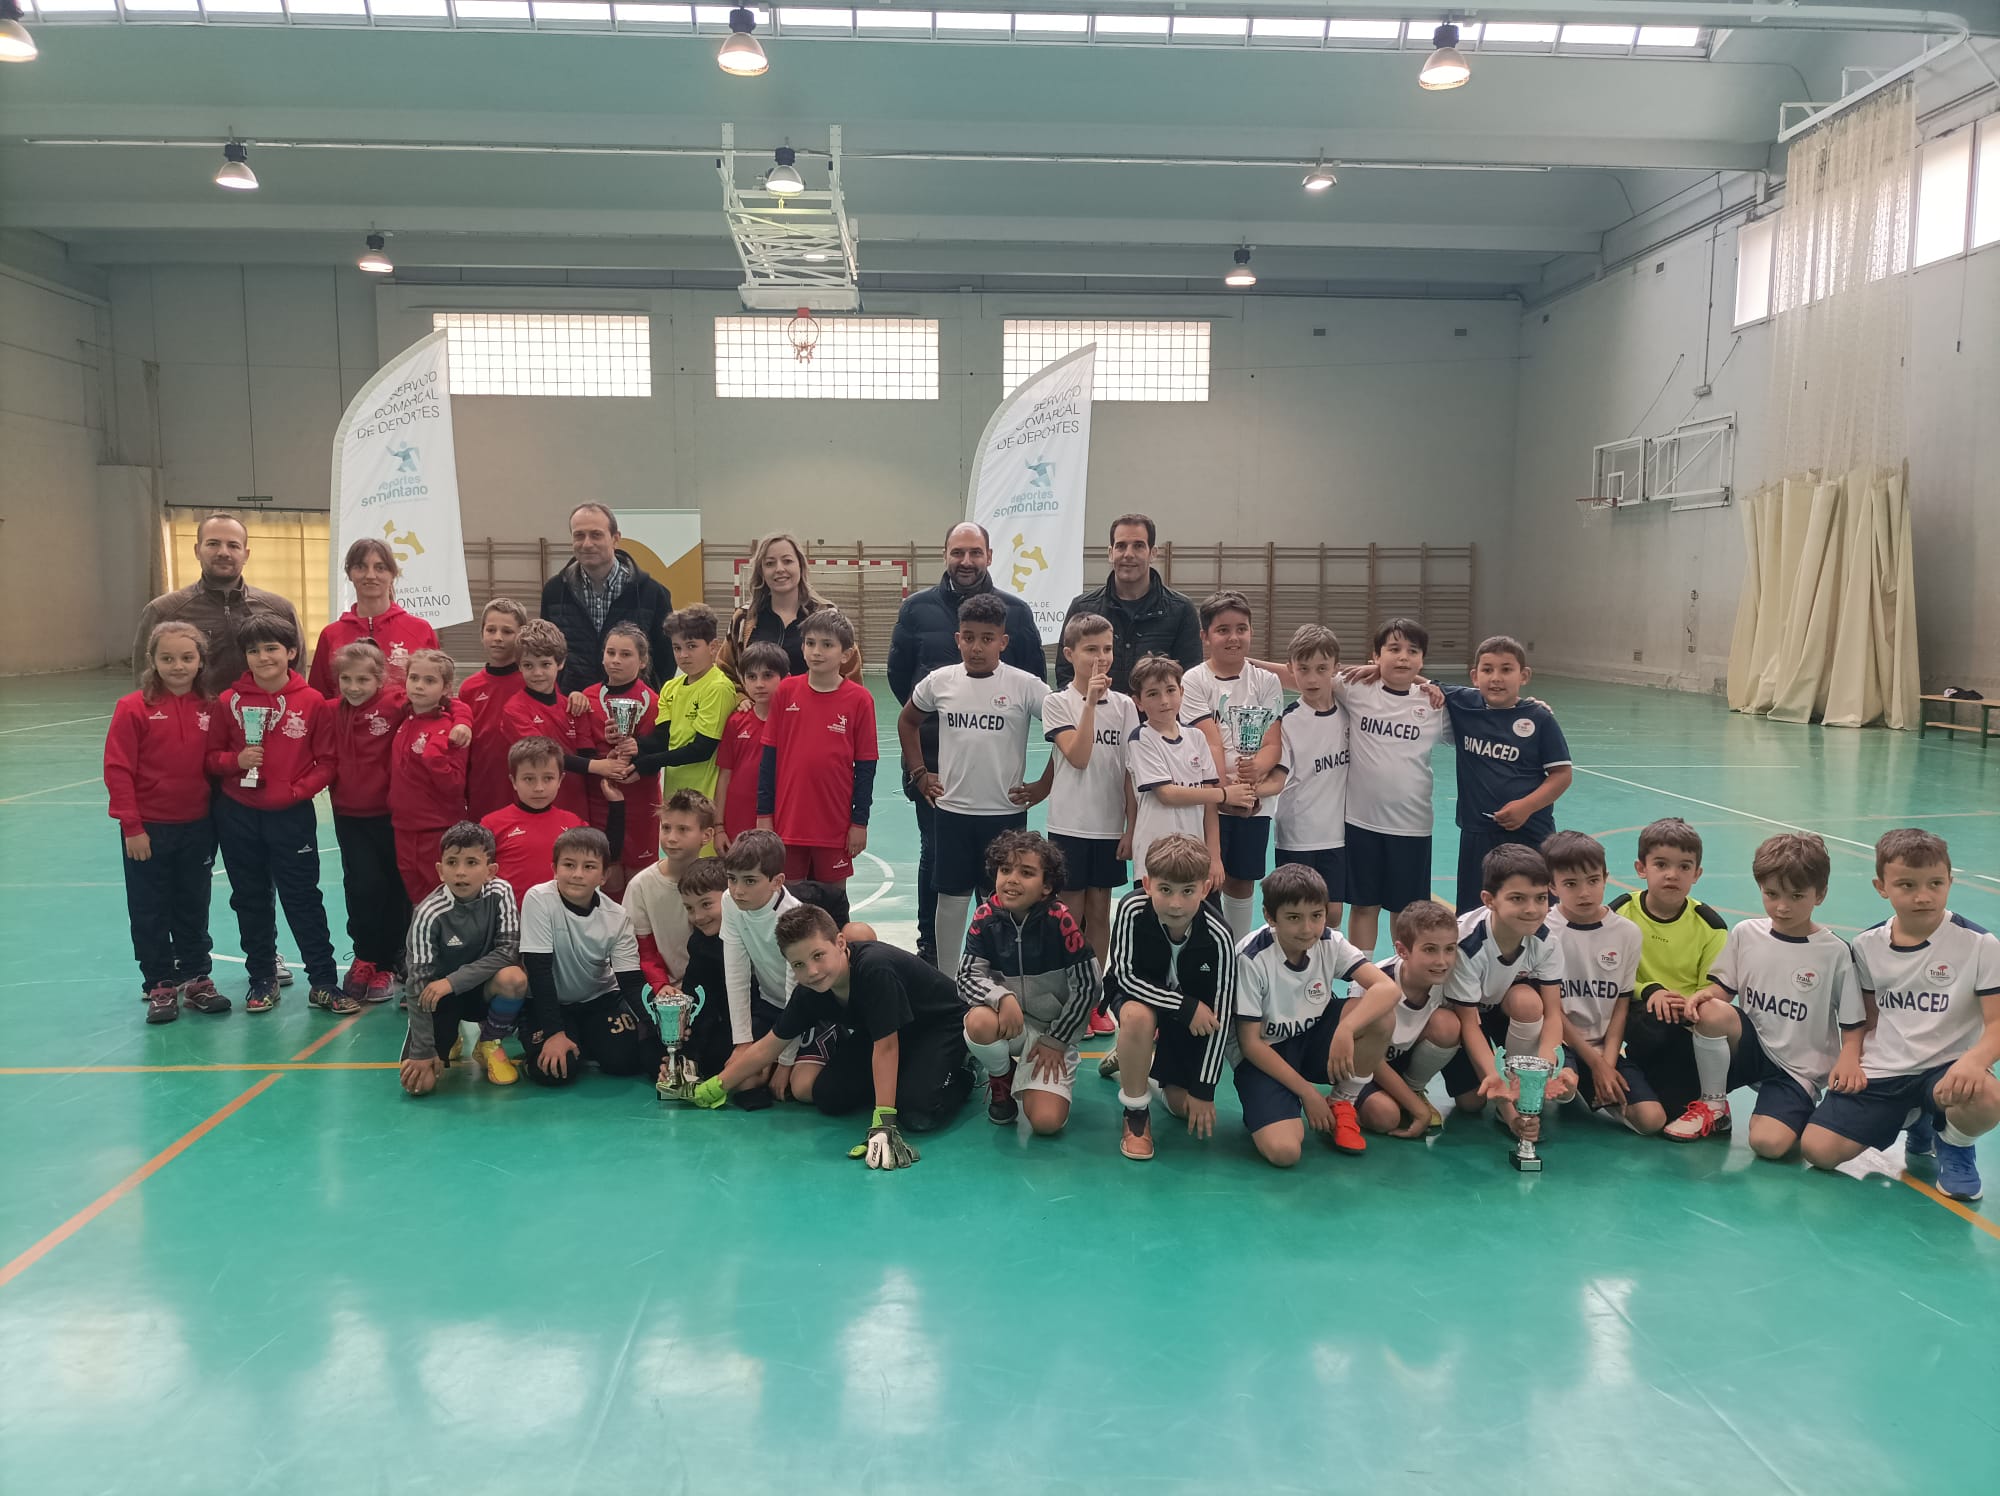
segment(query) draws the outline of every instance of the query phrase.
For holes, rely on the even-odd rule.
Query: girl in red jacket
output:
[[[111,817],[118,821],[124,840],[124,873],[132,941],[141,972],[149,1024],[176,1021],[182,1001],[197,1012],[223,1014],[232,1006],[211,982],[209,907],[216,842],[205,756],[214,703],[200,695],[197,686],[206,663],[205,637],[191,623],[171,621],[158,624],[150,635],[142,687],[116,703],[105,746],[104,769]]]
[[[587,687],[583,694],[589,704],[590,740],[609,757],[631,761],[637,751],[636,734],[651,727],[657,716],[658,696],[642,676],[650,661],[650,647],[642,628],[623,622],[606,630],[602,661],[607,680]],[[623,837],[610,839],[620,852],[607,872],[606,892],[619,898],[632,877],[658,860],[658,817],[661,795],[661,777],[656,770],[619,782],[623,798]],[[610,835],[613,802],[603,791],[603,780],[590,783],[589,823]],[[610,702],[622,697],[634,700],[633,732],[620,735]]]
[[[403,687],[388,682],[387,661],[375,642],[359,640],[343,646],[330,661],[340,693],[334,704],[335,774],[330,794],[335,834],[340,846],[348,930],[354,958],[342,981],[343,992],[366,1003],[384,1003],[396,995],[411,907],[399,866],[390,811],[390,773],[395,734],[411,711]],[[447,711],[454,724],[448,737],[453,747],[464,747],[471,741],[470,710],[458,701],[447,701]]]
[[[401,570],[390,547],[381,539],[365,538],[355,541],[346,552],[342,567],[355,592],[356,604],[324,628],[319,635],[307,679],[313,688],[331,700],[336,694],[336,655],[349,644],[363,639],[380,647],[386,662],[386,684],[401,689],[410,655],[420,649],[436,649],[439,641],[429,622],[405,611],[394,601],[394,589]]]
[[[323,900],[314,799],[330,782],[334,770],[333,709],[293,668],[300,642],[289,619],[254,612],[237,632],[249,669],[221,694],[211,716],[207,768],[222,784],[214,805],[217,838],[230,886],[250,982],[245,1011],[264,1014],[278,1006],[275,890],[309,976],[311,1006],[341,1015],[359,1011],[360,1004],[340,990]],[[266,713],[261,742],[248,743],[246,712]]]
[[[389,764],[388,805],[393,826],[397,865],[412,908],[440,886],[439,867],[443,832],[467,817],[466,791],[468,748],[452,740],[458,734],[449,711],[454,664],[449,656],[438,650],[418,650],[410,656],[405,684],[409,714],[397,729]]]

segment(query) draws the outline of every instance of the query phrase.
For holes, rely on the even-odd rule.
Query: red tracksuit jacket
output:
[[[507,754],[513,739],[507,735],[504,720],[505,706],[524,690],[517,666],[489,667],[473,674],[459,688],[458,698],[471,709],[474,738],[471,747],[468,774],[468,803],[471,816],[476,819],[510,804],[514,797],[507,771]]]
[[[621,863],[631,873],[657,859],[658,814],[661,797],[661,775],[656,771],[620,784],[626,805]],[[600,752],[608,749],[616,734],[605,699],[627,697],[640,703],[633,727],[634,736],[653,730],[658,711],[658,694],[640,678],[624,687],[613,688],[603,683],[593,684],[583,692],[591,704],[592,746]],[[588,783],[589,820],[599,830],[608,830],[610,803],[602,793],[602,780],[594,777]]]
[[[332,811],[339,816],[378,817],[390,814],[390,766],[396,732],[409,713],[409,705],[400,687],[387,686],[357,708],[339,697],[333,703],[336,767],[330,795]],[[471,725],[471,709],[454,699],[447,703],[450,722]]]
[[[553,703],[541,701],[525,688],[506,703],[503,715],[504,746],[501,755],[504,772],[505,750],[526,736],[550,737],[566,755],[565,771],[556,804],[587,822],[589,814],[587,776],[571,767],[568,760],[584,751],[601,749],[603,745],[595,740],[594,713],[572,716],[566,698],[559,690]],[[508,799],[513,799],[510,785]]]
[[[335,771],[332,707],[294,670],[277,693],[262,691],[248,670],[221,693],[211,717],[207,771],[220,779],[223,792],[243,805],[262,810],[281,810],[311,799],[329,784]],[[243,771],[238,756],[246,745],[239,713],[244,706],[283,709],[266,725],[258,786],[246,790],[242,785]]]
[[[552,878],[554,841],[562,832],[585,824],[575,815],[554,804],[541,811],[533,811],[517,801],[482,818],[481,824],[494,834],[498,848],[497,863],[498,876],[521,893]]]
[[[388,804],[393,823],[398,832],[446,828],[466,818],[466,780],[469,749],[453,748],[447,740],[454,720],[443,706],[428,713],[407,715],[396,732],[389,767]]]
[[[401,688],[409,655],[419,648],[436,649],[439,641],[431,624],[393,604],[371,619],[361,619],[353,607],[323,628],[315,648],[307,682],[328,699],[338,698],[338,681],[333,659],[340,649],[357,640],[372,640],[383,650],[387,665],[386,685]]]
[[[217,705],[192,691],[179,697],[164,691],[151,703],[138,690],[120,699],[115,706],[104,749],[104,777],[109,793],[109,813],[127,837],[143,833],[146,823],[188,824],[208,816],[213,786],[207,771],[208,736]]]

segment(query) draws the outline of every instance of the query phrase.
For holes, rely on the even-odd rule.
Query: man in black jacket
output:
[[[1112,569],[1103,586],[1079,595],[1070,603],[1064,620],[1082,613],[1100,614],[1112,622],[1114,649],[1111,688],[1129,694],[1130,670],[1146,654],[1168,655],[1188,670],[1204,659],[1196,607],[1187,598],[1167,587],[1152,565],[1156,544],[1156,527],[1148,516],[1131,512],[1112,521],[1108,558]],[[1058,687],[1068,686],[1073,672],[1067,660],[1059,656],[1056,677]]]
[[[606,505],[588,501],[573,508],[569,521],[574,559],[543,585],[539,615],[557,625],[565,635],[569,650],[559,683],[564,692],[580,691],[605,679],[602,664],[603,641],[611,625],[633,623],[647,634],[651,658],[644,677],[655,687],[676,672],[666,623],[673,610],[668,588],[641,570],[631,556],[617,546],[620,534],[615,516]]]
[[[887,666],[889,686],[899,703],[907,704],[918,681],[935,669],[961,663],[956,638],[959,605],[971,596],[993,592],[1006,607],[1008,642],[1002,661],[1046,680],[1048,669],[1033,612],[1023,598],[995,589],[989,572],[992,557],[990,538],[983,525],[961,521],[947,533],[944,550],[945,573],[936,586],[910,595],[902,604],[894,630]],[[933,882],[934,807],[905,780],[905,792],[914,803],[920,836],[918,883],[918,953],[935,964],[935,921],[937,894]],[[921,732],[925,767],[934,772],[938,769],[938,729],[935,715],[924,721]]]

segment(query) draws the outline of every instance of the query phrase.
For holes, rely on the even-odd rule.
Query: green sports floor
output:
[[[1358,1160],[1315,1150],[1289,1175],[1257,1162],[1225,1085],[1218,1138],[1203,1147],[1158,1121],[1159,1157],[1143,1168],[1117,1155],[1114,1087],[1086,1068],[1069,1134],[1030,1145],[971,1106],[905,1175],[870,1175],[844,1156],[860,1129],[785,1109],[757,1115],[663,1111],[647,1086],[592,1077],[568,1094],[485,1087],[459,1066],[430,1100],[403,1098],[392,1070],[403,1016],[391,1007],[342,1021],[311,1011],[295,986],[278,1012],[144,1026],[121,900],[120,849],[98,774],[103,726],[125,681],[111,672],[0,682],[0,998],[6,1018],[0,1061],[0,1492],[944,1492],[1024,1491],[1926,1493],[1993,1491],[2000,1462],[2000,1143],[1982,1150],[1993,1199],[1952,1209],[1873,1154],[1845,1178],[1753,1161],[1744,1142],[1674,1146],[1569,1117],[1552,1127],[1543,1176],[1517,1177],[1491,1124],[1458,1118],[1428,1142],[1375,1141]],[[1781,826],[1819,830],[1837,854],[1827,922],[1846,934],[1882,918],[1866,850],[1886,827],[1917,822],[1949,837],[1961,875],[1953,906],[1981,924],[2000,920],[2000,755],[1963,742],[1745,721],[1708,698],[1543,678],[1581,767],[1558,819],[1607,840],[1616,876],[1645,820],[1682,813],[1709,843],[1700,895],[1737,918],[1758,910],[1749,852]],[[888,936],[912,931],[915,828],[892,801],[852,894]],[[239,956],[221,882],[212,922],[223,957]],[[328,906],[339,930],[338,880],[328,831]],[[1449,764],[1440,757],[1440,828],[1449,828]],[[224,958],[216,975],[240,1001],[242,969]]]

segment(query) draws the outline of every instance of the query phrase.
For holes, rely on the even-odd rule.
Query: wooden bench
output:
[[[1967,698],[1937,694],[1922,694],[1921,703],[1941,703],[1949,709],[1943,718],[1932,718],[1921,704],[1920,739],[1933,729],[1954,733],[1969,733],[1978,736],[1983,750],[1992,737],[2000,736],[2000,730],[1991,726],[1992,713],[2000,708],[2000,698],[1992,699]],[[1969,723],[1956,720],[1959,707],[1978,708],[1978,722]]]

